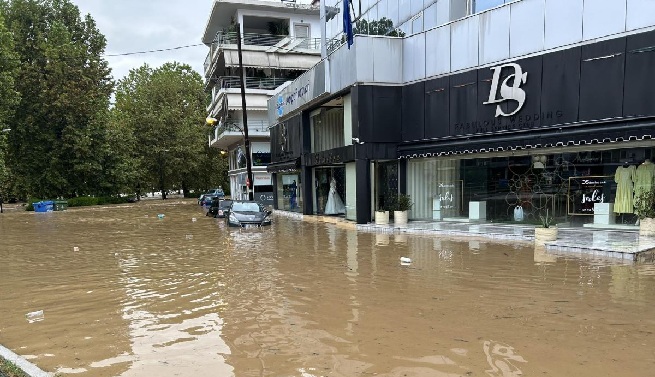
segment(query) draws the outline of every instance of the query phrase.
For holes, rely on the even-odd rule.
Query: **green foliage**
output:
[[[395,211],[406,211],[410,210],[413,205],[410,195],[401,193],[397,195],[395,202]]]
[[[68,0],[7,0],[5,4],[6,23],[12,32],[16,54],[20,63],[15,88],[22,95],[11,120],[12,130],[9,135],[8,159],[10,164],[14,190],[24,194],[33,194],[39,196],[72,196],[99,192],[103,183],[107,181],[102,172],[106,156],[98,151],[107,151],[105,133],[105,118],[113,85],[108,64],[102,57],[106,42],[90,15],[82,18],[77,7]]]
[[[73,198],[68,200],[68,207],[74,207],[91,206],[98,205],[119,204],[123,204],[128,202],[128,198],[121,197],[115,196],[106,196],[102,197],[81,197]]]
[[[17,56],[14,51],[14,43],[10,31],[6,28],[2,8],[2,4],[0,4],[0,197],[8,196],[10,186],[8,182],[10,173],[6,163],[7,157],[7,131],[3,131],[10,128],[10,120],[13,116],[15,108],[19,101],[20,95],[15,89],[15,81],[18,71],[19,62]]]
[[[17,365],[12,362],[0,357],[0,376],[7,377],[28,377],[29,375],[23,372]]]
[[[205,110],[209,100],[205,92],[202,77],[187,64],[174,63],[165,63],[162,67],[153,69],[146,65],[130,71],[129,75],[118,83],[114,113],[116,128],[123,127],[122,133],[128,135],[133,151],[129,159],[132,184],[138,191],[148,191],[154,188],[161,192],[175,188],[181,188],[185,193],[196,188],[203,188],[198,179],[215,168],[211,156],[219,154],[217,150],[209,151],[206,142],[209,129],[205,128]]]
[[[289,34],[289,26],[287,21],[281,20],[276,21],[268,22],[267,24],[269,32],[273,35],[284,36],[288,36]]]
[[[552,224],[553,220],[554,220],[552,216],[549,216],[549,211],[547,208],[546,211],[545,216],[540,214],[540,222],[542,227],[545,228],[549,228]]]
[[[357,21],[355,26],[353,29],[353,34],[374,35],[380,35],[398,37],[404,37],[405,33],[400,30],[393,27],[393,21],[385,17],[384,17],[379,20],[368,21],[364,19]]]
[[[655,218],[655,188],[636,195],[634,203],[634,213],[638,215],[639,219],[651,218]]]

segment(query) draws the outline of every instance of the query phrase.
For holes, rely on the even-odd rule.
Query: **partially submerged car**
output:
[[[211,205],[207,213],[207,216],[212,216],[216,218],[224,218],[226,214],[233,202],[232,200],[220,199],[218,197],[214,197],[212,201]]]
[[[266,226],[271,225],[271,217],[272,211],[265,209],[260,203],[253,201],[233,201],[226,215],[226,221],[228,226],[241,227],[246,227],[244,228]]]
[[[206,197],[210,197],[215,196],[221,198],[221,199],[225,197],[225,193],[221,187],[218,188],[210,190],[207,192],[202,194],[198,199],[198,204],[200,205],[204,205],[204,201]]]

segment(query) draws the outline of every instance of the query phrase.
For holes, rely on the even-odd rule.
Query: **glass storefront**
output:
[[[498,153],[493,157],[466,158],[466,156],[413,159],[408,162],[408,192],[415,203],[409,217],[416,220],[432,220],[468,218],[469,202],[485,202],[487,222],[510,222],[538,224],[543,216],[554,217],[556,222],[580,226],[594,221],[594,203],[611,203],[613,207],[612,214],[617,224],[635,224],[636,216],[632,213],[633,187],[639,167],[653,156],[654,146],[605,150],[583,150],[579,147],[563,148],[554,153],[502,155]]]
[[[280,173],[276,174],[277,184],[277,209],[298,212],[302,212],[303,206],[303,199],[301,182],[300,177],[300,171],[294,171],[290,172]]]
[[[316,197],[315,210],[316,214],[335,215],[345,215],[346,210],[344,201],[346,197],[345,192],[346,185],[345,178],[345,167],[322,167],[320,168],[315,168],[315,199]]]

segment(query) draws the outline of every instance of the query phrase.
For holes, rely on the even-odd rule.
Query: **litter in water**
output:
[[[400,257],[401,264],[402,263],[410,263],[412,262],[410,258],[406,257]]]
[[[77,246],[73,247],[73,251],[76,252],[78,252],[80,250],[79,247],[75,247]]]
[[[26,314],[26,318],[30,324],[31,323],[38,322],[44,320],[44,313],[43,309],[38,311],[30,312]]]
[[[193,219],[192,217],[192,222],[196,222],[197,220],[198,219],[194,217]]]
[[[166,216],[163,214],[158,214],[158,218],[161,219],[162,219]]]

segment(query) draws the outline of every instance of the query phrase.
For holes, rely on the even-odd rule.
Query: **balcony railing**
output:
[[[293,81],[293,79],[287,78],[267,78],[245,77],[245,85],[246,89],[254,89],[273,90],[288,81]],[[241,88],[241,79],[237,76],[222,76],[214,80],[218,83],[214,86],[224,89],[235,88]]]
[[[244,33],[242,36],[242,46],[276,47],[282,50],[286,53],[293,52],[299,52],[302,50],[311,50],[315,52],[320,52],[321,46],[320,38],[301,38],[268,34]],[[210,50],[205,60],[204,68],[207,74],[217,51],[227,45],[232,45],[236,46],[237,42],[237,32],[225,32],[221,31],[217,33],[215,38],[211,45]]]
[[[229,120],[225,124],[221,124],[214,128],[213,136],[213,140],[218,140],[224,133],[229,132],[238,132],[243,134],[243,123],[234,122]],[[269,125],[268,121],[262,120],[254,120],[248,122],[248,128],[249,134],[254,132],[259,133],[269,133]]]

